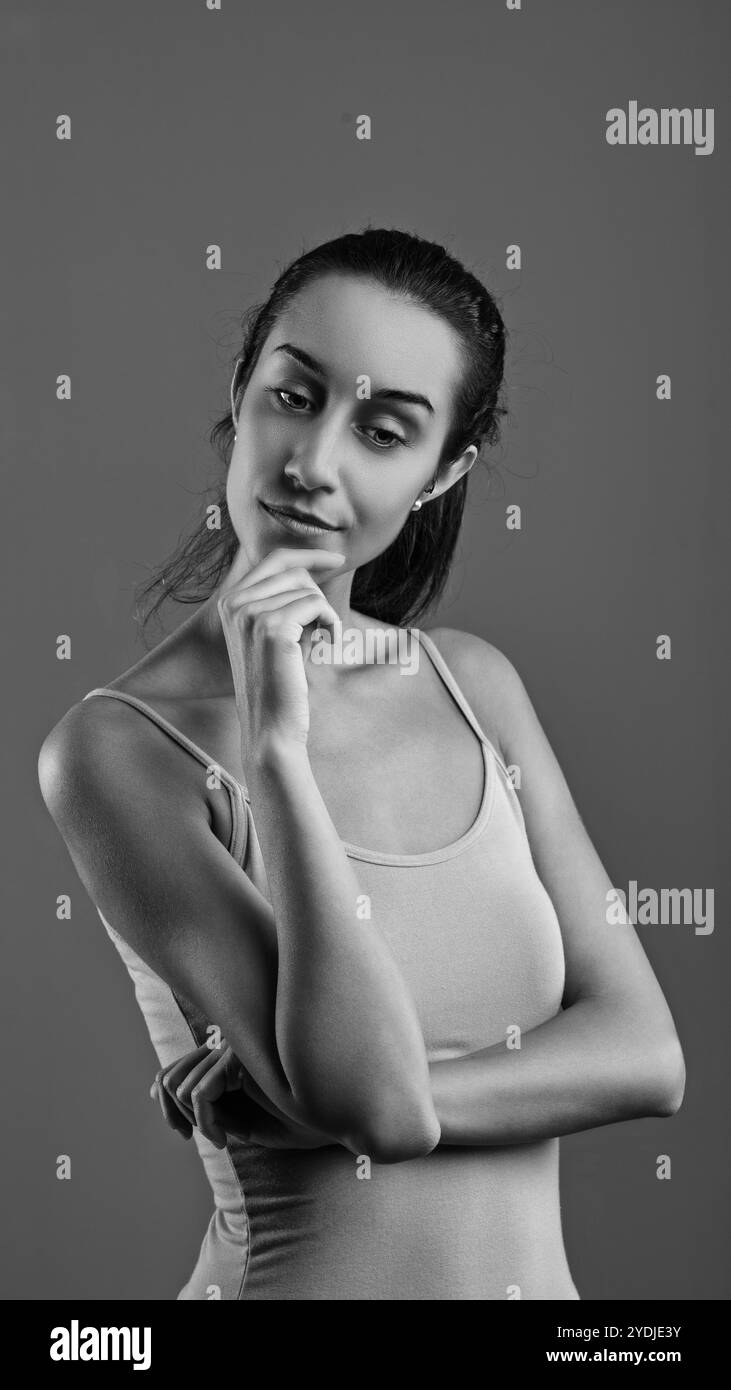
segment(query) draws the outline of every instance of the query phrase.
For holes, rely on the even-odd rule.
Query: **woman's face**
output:
[[[258,563],[272,548],[284,545],[331,549],[347,556],[341,573],[352,571],[381,554],[400,532],[413,504],[434,477],[451,420],[452,404],[461,369],[458,337],[445,321],[367,279],[328,273],[301,290],[267,337],[240,404],[237,434],[227,480],[227,503],[231,520],[250,565]],[[477,451],[473,447],[444,470],[430,497],[438,496],[471,466]]]

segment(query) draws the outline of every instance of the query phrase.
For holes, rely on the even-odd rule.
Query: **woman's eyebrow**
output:
[[[433,415],[434,407],[427,397],[419,393],[393,388],[384,388],[372,393],[371,399],[379,399],[394,400],[423,407]],[[326,378],[327,374],[325,367],[312,355],[290,343],[282,343],[275,348],[273,352],[282,352],[290,356],[301,365],[307,368],[317,375]]]

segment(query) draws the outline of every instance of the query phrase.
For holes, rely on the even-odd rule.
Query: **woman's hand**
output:
[[[246,1069],[227,1046],[212,1049],[206,1044],[185,1054],[174,1063],[158,1072],[150,1091],[151,1096],[159,1099],[164,1117],[173,1129],[190,1139],[194,1126],[219,1149],[226,1147],[226,1136],[238,1137],[250,1143],[278,1149],[309,1149],[331,1145],[337,1141],[284,1113],[259,1091]],[[266,1101],[267,1109],[250,1092],[258,1094]]]
[[[310,570],[332,574],[344,563],[344,556],[327,550],[278,547],[223,592],[217,602],[232,671],[236,699],[247,755],[272,743],[306,745],[309,729],[309,699],[303,653],[300,643],[305,628],[311,625],[328,628],[335,638],[340,619],[312,577]]]

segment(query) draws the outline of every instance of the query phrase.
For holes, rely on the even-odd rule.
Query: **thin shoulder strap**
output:
[[[499,751],[485,733],[464,694],[438,648],[428,634],[417,629],[412,629],[448,690],[478,738],[489,748],[508,779],[510,775]]]
[[[231,784],[248,798],[246,790],[218,761],[210,755],[145,701],[128,693],[104,687],[97,687],[84,694],[83,700],[95,695],[103,695],[119,699],[135,707],[160,727],[208,769],[215,768],[222,781]]]

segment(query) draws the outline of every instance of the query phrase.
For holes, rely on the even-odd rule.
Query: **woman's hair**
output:
[[[296,258],[278,277],[266,302],[250,309],[243,317],[244,342],[236,356],[235,413],[271,329],[299,291],[319,277],[335,272],[364,277],[436,314],[453,327],[460,341],[463,370],[453,406],[452,420],[437,468],[462,454],[470,444],[491,446],[498,442],[500,418],[508,412],[501,402],[507,331],[494,298],[476,278],[439,244],[399,230],[369,228],[328,241]],[[460,529],[467,488],[467,474],[436,499],[408,516],[400,533],[382,554],[355,571],[351,594],[352,607],[379,622],[401,626],[413,624],[440,596],[446,583]],[[229,410],[213,426],[209,439],[224,466],[224,477],[215,489],[213,501],[220,509],[221,528],[210,530],[203,520],[136,592],[137,608],[159,590],[158,597],[143,616],[142,629],[168,596],[181,603],[200,603],[210,596],[234,559],[239,543],[226,505],[226,479],[236,430]]]

